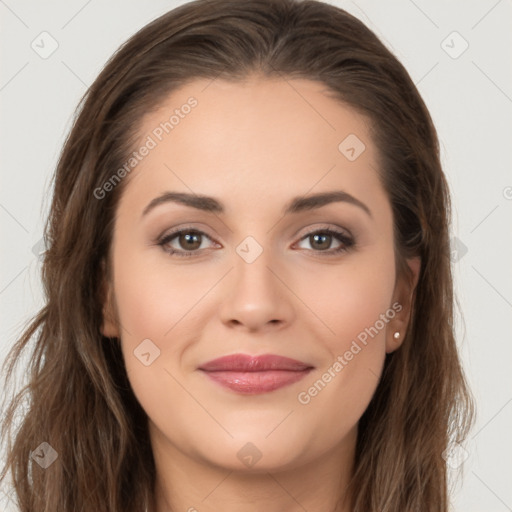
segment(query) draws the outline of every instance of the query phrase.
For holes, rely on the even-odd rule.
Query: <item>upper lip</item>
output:
[[[248,354],[234,354],[218,358],[201,365],[198,369],[208,371],[232,371],[253,372],[275,370],[302,371],[313,367],[309,364],[290,358],[272,354],[267,354],[256,356],[249,355]]]

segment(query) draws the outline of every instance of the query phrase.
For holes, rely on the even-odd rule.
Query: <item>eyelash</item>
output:
[[[324,228],[322,229],[316,229],[305,234],[299,241],[302,241],[315,234],[324,234],[331,235],[343,244],[339,248],[322,251],[312,249],[308,250],[319,254],[323,257],[335,256],[341,253],[346,252],[355,246],[355,242],[353,238],[340,231],[330,228]],[[200,252],[200,250],[190,251],[182,250],[166,249],[165,246],[180,234],[185,233],[192,233],[201,235],[213,241],[206,233],[195,228],[182,228],[166,235],[159,239],[157,245],[161,246],[163,250],[172,256],[183,257],[190,257]]]

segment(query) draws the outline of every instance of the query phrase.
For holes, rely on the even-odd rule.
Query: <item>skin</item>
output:
[[[147,415],[157,471],[156,503],[158,512],[169,510],[211,512],[349,511],[348,497],[344,491],[352,470],[358,422],[376,389],[386,355],[399,347],[410,318],[410,303],[421,265],[418,259],[408,261],[414,276],[411,282],[395,274],[392,209],[377,174],[377,156],[366,118],[326,94],[322,84],[307,80],[269,80],[256,75],[239,84],[216,80],[197,80],[172,93],[160,107],[144,116],[140,130],[140,143],[192,95],[199,104],[131,171],[116,214],[112,247],[113,280],[105,284],[104,336],[119,337],[131,386]],[[258,395],[241,395],[214,383],[197,368],[204,362],[233,353],[281,355],[304,361],[316,368],[304,379],[286,387]],[[403,307],[308,404],[299,403],[297,394],[311,387],[364,330],[375,323],[396,301]],[[282,210],[293,197],[342,189],[367,205],[372,215],[352,203],[337,202],[296,214],[282,215]],[[172,201],[161,204],[142,217],[147,204],[167,190],[214,196],[226,206],[223,214],[201,211]],[[188,225],[205,232],[191,257],[170,256],[156,241],[159,236]],[[355,246],[328,257],[321,253],[344,244],[333,237],[316,246],[308,231],[336,228],[354,237]],[[352,162],[337,147],[350,133],[357,135],[367,148]],[[252,236],[264,251],[250,264],[235,250],[248,235]],[[133,352],[145,338],[160,349],[160,355],[147,367]],[[236,453],[250,441],[262,456],[252,467],[242,462]],[[178,237],[167,245],[178,251],[188,250]],[[392,338],[395,331],[403,333],[399,340]]]

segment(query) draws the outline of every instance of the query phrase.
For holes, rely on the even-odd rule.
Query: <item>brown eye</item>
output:
[[[322,250],[329,249],[332,242],[332,235],[324,234],[312,234],[314,235],[309,235],[311,246],[316,249]]]
[[[178,235],[178,242],[180,246],[186,250],[197,249],[201,246],[201,234],[197,232],[183,232]]]
[[[162,237],[158,243],[164,250],[172,255],[183,256],[191,256],[195,253],[200,253],[201,245],[205,239],[212,241],[210,237],[201,231],[190,229],[183,229],[171,233]]]
[[[323,256],[335,255],[342,252],[346,251],[356,243],[354,241],[350,236],[332,229],[322,229],[309,233],[300,240],[302,242],[307,240],[311,247],[311,251],[322,255]],[[339,244],[337,247],[331,248],[334,238]]]

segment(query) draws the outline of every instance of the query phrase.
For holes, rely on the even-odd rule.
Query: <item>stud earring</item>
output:
[[[395,339],[398,339],[400,336],[400,332],[396,331],[398,332],[395,332],[393,336],[394,336]]]

